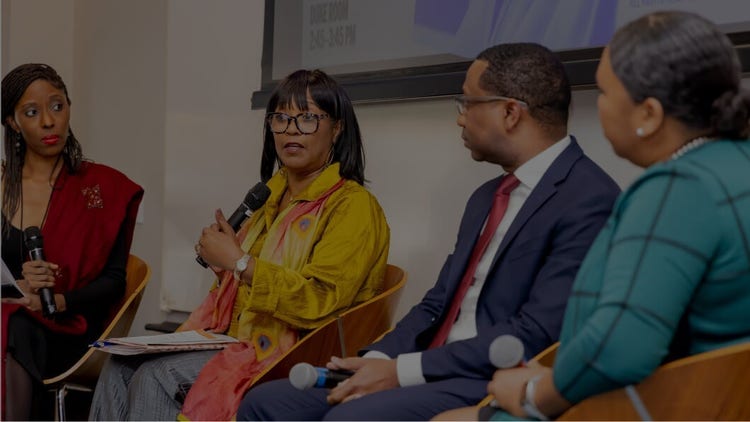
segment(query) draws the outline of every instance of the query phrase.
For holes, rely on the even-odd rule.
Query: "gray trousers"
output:
[[[196,380],[201,368],[219,351],[211,350],[179,353],[130,356],[112,355],[101,372],[94,395],[89,416],[89,420],[167,420],[174,421],[182,408],[182,403],[189,387]]]

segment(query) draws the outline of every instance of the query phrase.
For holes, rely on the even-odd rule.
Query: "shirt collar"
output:
[[[555,160],[571,142],[570,135],[566,136],[553,144],[520,166],[514,173],[522,184],[532,190],[535,188],[550,166]]]

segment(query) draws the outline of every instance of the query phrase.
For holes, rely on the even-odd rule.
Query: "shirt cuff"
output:
[[[402,387],[425,384],[426,381],[423,375],[421,360],[422,356],[422,352],[412,353],[402,354],[397,357],[397,373],[399,384]]]
[[[375,350],[371,350],[367,352],[361,357],[366,358],[382,359],[387,360],[392,359],[388,355],[382,352]]]

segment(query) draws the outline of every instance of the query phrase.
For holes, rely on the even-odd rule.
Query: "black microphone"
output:
[[[244,199],[235,212],[227,219],[228,223],[236,233],[238,231],[244,221],[251,216],[252,212],[262,207],[269,197],[271,192],[269,188],[264,183],[259,182],[249,190]],[[199,256],[197,256],[196,261],[206,269],[209,265]]]
[[[489,359],[494,366],[499,369],[506,369],[520,366],[524,366],[524,346],[520,339],[512,335],[507,334],[498,336],[490,345],[489,350]]]
[[[340,370],[330,370],[326,368],[315,367],[305,362],[294,365],[290,371],[289,376],[290,383],[299,390],[303,390],[315,387],[322,388],[333,388],[341,382],[351,377],[354,373],[350,371]]]
[[[29,252],[29,256],[31,260],[39,260],[46,261],[43,250],[43,238],[39,228],[35,226],[31,226],[24,230],[25,244]],[[39,292],[42,308],[42,312],[45,317],[50,318],[57,312],[56,305],[54,298],[53,292],[51,288],[45,287],[47,288],[40,288]]]

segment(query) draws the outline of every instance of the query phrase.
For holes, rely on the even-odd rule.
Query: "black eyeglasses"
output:
[[[485,103],[497,101],[515,101],[523,107],[528,109],[528,104],[524,101],[509,97],[501,96],[477,96],[463,95],[459,95],[454,98],[457,108],[459,114],[464,114],[466,111],[469,104],[476,103]]]
[[[329,117],[327,114],[320,114],[320,115],[308,112],[301,113],[295,116],[291,116],[285,113],[276,112],[272,112],[266,114],[266,120],[271,131],[276,134],[281,134],[286,132],[291,121],[294,121],[299,132],[303,134],[313,134],[319,129],[319,120]]]

